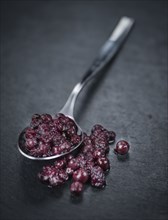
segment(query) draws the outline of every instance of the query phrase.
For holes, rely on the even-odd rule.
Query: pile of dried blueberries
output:
[[[62,114],[57,114],[54,118],[50,115],[49,114],[45,114],[39,115],[40,114],[36,114],[32,116],[32,120],[29,127],[26,129],[25,134],[25,149],[28,154],[35,157],[44,157],[62,154],[70,151],[74,145],[78,145],[79,144],[81,140],[81,136],[78,134],[78,130],[76,125],[72,119]]]
[[[77,150],[77,152],[67,154],[67,155],[55,160],[52,165],[44,166],[38,176],[41,181],[51,187],[59,186],[65,183],[68,179],[72,178],[72,183],[69,190],[73,193],[78,194],[83,191],[85,183],[90,183],[92,186],[102,188],[106,185],[105,175],[110,168],[110,162],[107,156],[110,149],[109,145],[114,143],[116,135],[114,131],[109,131],[102,126],[98,124],[93,126],[90,136],[84,133],[83,141],[81,145]],[[77,127],[73,120],[62,114],[57,114],[54,118],[48,114],[34,114],[30,125],[25,132],[25,148],[28,154],[37,157],[43,157],[56,155],[62,153],[69,152],[73,147],[81,142],[81,135],[78,134]],[[129,146],[128,142],[121,140],[116,145],[114,152],[120,155],[128,154]]]

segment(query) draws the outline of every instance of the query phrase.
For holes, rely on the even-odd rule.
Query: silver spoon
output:
[[[48,160],[57,158],[67,154],[71,152],[80,146],[83,140],[83,132],[79,125],[77,123],[74,118],[74,108],[76,100],[80,92],[90,79],[91,79],[96,76],[99,72],[115,55],[118,51],[131,29],[133,25],[134,21],[132,18],[124,17],[122,17],[112,33],[110,37],[105,43],[100,50],[99,54],[91,66],[85,74],[82,79],[81,82],[77,83],[73,89],[67,101],[59,113],[61,113],[73,119],[77,126],[78,130],[78,134],[81,135],[81,142],[77,145],[72,148],[71,151],[57,155],[45,157],[36,157],[28,155],[25,149],[24,144],[25,140],[24,136],[26,128],[20,133],[17,146],[21,154],[26,157],[33,160]]]

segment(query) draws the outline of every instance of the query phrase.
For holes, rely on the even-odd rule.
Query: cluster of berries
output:
[[[69,154],[61,158],[56,160],[53,165],[48,166],[44,166],[38,176],[41,181],[52,187],[61,185],[65,183],[68,179],[72,178],[72,183],[70,187],[70,191],[77,194],[83,191],[85,183],[90,183],[92,186],[102,188],[106,185],[105,175],[110,168],[110,162],[107,156],[110,150],[109,145],[114,142],[116,137],[115,132],[109,131],[100,125],[95,125],[92,129],[90,135],[84,134],[83,141],[76,155]],[[120,141],[116,144],[115,153],[123,155],[127,153],[129,149],[129,144],[125,141]]]
[[[78,134],[78,130],[76,125],[74,121],[68,117],[62,114],[57,114],[54,118],[50,115],[49,114],[45,114],[39,115],[40,114],[36,114],[32,116],[32,119],[30,125],[25,131],[25,149],[28,154],[35,157],[42,157],[58,155],[64,153],[71,151],[74,146],[78,145],[81,141],[81,136],[82,135]]]

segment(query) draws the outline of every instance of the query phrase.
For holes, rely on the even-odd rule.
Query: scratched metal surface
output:
[[[10,1],[1,3],[1,149],[0,160],[1,166],[1,220],[16,220],[20,219],[29,220],[39,219],[44,220],[56,219],[61,220],[72,220],[94,219],[98,220],[111,219],[163,220],[168,218],[166,206],[167,200],[167,175],[166,171],[167,159],[167,132],[166,111],[167,71],[166,6],[165,1],[85,1],[69,1],[65,2],[43,1],[30,2]],[[69,190],[70,181],[61,188],[52,190],[38,182],[36,174],[44,163],[30,161],[22,157],[16,148],[17,134],[25,127],[33,113],[55,113],[62,107],[75,83],[80,80],[81,76],[88,67],[102,45],[109,35],[119,19],[122,15],[133,16],[136,20],[136,25],[134,29],[117,57],[102,73],[98,79],[90,83],[82,92],[77,102],[75,113],[77,120],[83,129],[88,132],[95,123],[99,123],[117,132],[117,140],[122,138],[128,140],[131,145],[129,157],[124,161],[118,160],[111,150],[109,157],[111,164],[111,170],[107,177],[107,187],[103,190],[96,190],[87,185],[82,197],[76,198],[71,198]]]

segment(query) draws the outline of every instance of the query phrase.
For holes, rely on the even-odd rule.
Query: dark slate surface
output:
[[[1,220],[49,220],[53,219],[64,220],[77,220],[90,219],[103,220],[107,219],[122,220],[120,219],[139,220],[149,219],[162,220],[167,219],[167,175],[166,171],[167,157],[167,125],[166,121],[167,73],[166,2],[162,1],[85,1],[68,1],[64,2],[44,1],[29,2],[3,1],[1,5],[1,152],[0,156],[1,168]],[[80,125],[85,131],[89,131],[94,123],[100,123],[110,129],[114,129],[117,134],[117,140],[122,138],[128,140],[131,145],[129,157],[126,161],[119,161],[111,151],[109,156],[111,163],[111,170],[107,178],[107,187],[103,190],[95,190],[88,185],[82,196],[76,199],[70,196],[69,183],[60,189],[51,190],[37,181],[36,174],[40,169],[43,163],[29,161],[21,156],[16,147],[18,133],[25,127],[33,113],[41,113],[45,112],[52,113],[57,112],[65,102],[72,88],[86,70],[97,53],[99,48],[107,38],[118,20],[122,15],[133,16],[136,20],[136,25],[129,38],[115,61],[104,70],[101,77],[88,85],[83,91],[79,98],[76,106],[75,115]]]

